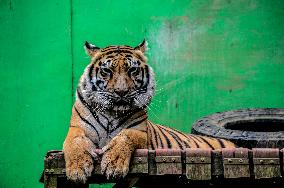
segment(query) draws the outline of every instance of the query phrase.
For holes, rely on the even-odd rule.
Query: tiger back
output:
[[[157,124],[153,124],[152,122],[148,121],[147,127],[148,133],[148,149],[174,149],[197,148],[217,149],[226,148],[234,148],[235,144],[229,141],[222,139],[196,135],[190,134],[186,134],[175,129],[164,126]]]

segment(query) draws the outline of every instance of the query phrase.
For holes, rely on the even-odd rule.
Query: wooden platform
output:
[[[276,187],[283,186],[284,182],[283,173],[284,175],[283,157],[284,150],[265,148],[256,148],[251,150],[243,148],[237,149],[210,150],[198,149],[174,150],[165,149],[151,150],[140,149],[135,152],[130,167],[129,175],[124,180],[107,180],[100,172],[100,161],[97,162],[92,176],[85,185],[74,184],[66,179],[65,170],[65,163],[62,151],[49,151],[46,156],[44,162],[44,170],[42,180],[46,188],[57,187],[88,187],[89,184],[115,182],[115,187],[129,187],[135,184],[140,187],[171,187],[175,186],[182,187],[233,187],[246,186],[251,185],[261,187],[265,187],[269,186]]]

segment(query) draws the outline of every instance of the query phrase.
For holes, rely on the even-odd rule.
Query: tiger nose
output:
[[[128,92],[128,90],[114,90],[115,93],[121,97],[125,96]]]

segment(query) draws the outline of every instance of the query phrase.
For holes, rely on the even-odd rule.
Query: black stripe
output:
[[[147,141],[148,139],[148,144],[150,142],[152,148],[150,149],[155,149],[155,147],[154,147],[152,139],[155,139],[155,143],[157,147],[158,146],[157,141],[158,140],[154,137],[153,132],[151,128],[151,124],[150,126],[148,122],[147,127],[147,131],[149,128],[149,131],[150,139],[148,135],[148,137]]]
[[[222,140],[217,138],[216,139],[223,149],[224,147],[225,149],[225,146]]]
[[[164,145],[160,136],[159,132],[155,129],[153,125],[152,126],[152,127],[154,131],[157,142],[157,147],[159,147],[159,144],[160,142],[161,148],[164,148]],[[157,127],[156,124],[155,126]],[[158,142],[159,140],[159,143]]]
[[[128,55],[125,55],[126,58],[132,58],[134,56],[130,55],[126,54]],[[129,60],[131,59],[127,59]]]
[[[101,52],[103,52],[113,49],[117,49],[117,46],[113,45],[109,45],[111,46],[108,46],[102,49]]]
[[[177,135],[176,132],[180,134],[186,138],[188,141],[189,139],[189,137],[183,133],[175,129],[168,127],[166,128],[170,129],[170,131],[176,135],[178,136],[176,137],[179,137],[186,146],[186,148],[191,148],[191,146],[185,141],[180,138],[181,137]],[[162,124],[161,127],[163,127]]]
[[[91,64],[91,65],[89,69],[89,74],[88,74],[90,82],[92,79],[92,73],[94,68],[94,64]]]
[[[92,82],[92,73],[94,68],[94,64],[92,64],[89,69],[89,75],[88,73],[89,79],[88,77],[90,84],[91,82],[92,87],[92,91],[97,91],[97,87],[96,87],[95,83]]]
[[[197,143],[192,135],[188,135],[188,136],[191,140],[192,141],[193,141],[197,148],[200,148],[199,143],[198,145],[198,141]]]
[[[192,134],[190,134],[191,136],[197,140],[197,141],[202,142],[201,140],[198,139],[200,138]]]
[[[117,49],[117,47],[115,46],[110,46],[108,47],[107,47],[101,50],[101,52],[106,52],[113,49]]]
[[[122,48],[118,49],[116,47],[116,49],[104,52],[103,56],[107,56],[114,53],[120,53],[129,54],[133,56],[134,56],[140,60],[144,62],[144,60],[142,56],[138,54],[133,52],[134,51],[130,51],[133,49],[120,49]]]
[[[168,130],[165,128],[161,126],[161,128],[168,132],[175,140],[178,144],[179,145],[179,149],[184,149],[184,146],[181,144],[183,143],[181,139],[173,132]]]
[[[130,118],[134,116],[134,120],[139,118],[143,116],[144,115],[146,115],[146,112],[141,110],[142,109],[137,108],[135,109],[123,119],[120,123],[121,125],[125,123],[129,120],[132,120]],[[136,114],[138,114],[138,117],[135,117]],[[140,114],[137,112],[141,112],[141,114]]]
[[[84,122],[93,128],[100,139],[100,136],[97,130],[89,121],[82,117],[80,113],[79,112],[75,106],[74,108],[75,110],[78,115],[83,122]]]
[[[119,49],[116,48],[116,49],[106,52],[105,51],[105,56],[109,55],[113,53],[122,53],[129,54],[133,54],[133,52],[132,51],[121,49],[123,50]]]
[[[113,53],[118,52],[117,50],[112,50],[108,52],[103,50],[100,51],[103,52],[101,55],[95,57],[97,58],[93,59],[93,62],[96,63],[102,59],[102,58],[107,56]],[[131,51],[125,50],[120,50],[120,52],[122,52],[126,54],[130,54],[132,58],[134,56],[140,60],[144,62],[145,60],[145,58],[144,58],[140,55]],[[132,50],[131,48],[130,50]]]
[[[131,49],[135,49],[133,48],[132,47],[128,45],[124,45],[123,48]]]
[[[189,136],[184,133],[178,130],[173,128],[168,128],[171,129],[176,132],[182,135],[187,138],[189,138],[187,137]]]
[[[79,91],[79,88],[77,88],[77,94],[79,98],[79,99],[86,108],[87,106],[87,108],[90,112],[94,118],[98,123],[101,127],[103,127],[104,130],[107,131],[107,129],[100,121],[97,115],[92,109],[93,109],[84,99]]]
[[[184,146],[180,143],[183,143],[181,141],[176,135],[169,131],[167,131],[169,135],[170,134],[172,136],[179,146],[179,149],[184,149]]]
[[[152,148],[155,149],[159,147],[158,138],[157,134],[154,128],[153,127],[152,123],[149,124],[152,124],[147,126],[150,128],[150,129],[152,133],[151,134],[151,139],[152,137],[155,141],[156,147]]]
[[[110,132],[112,132],[119,128],[120,126],[121,128],[123,124],[128,120],[129,120],[129,118],[135,114],[135,111],[134,112],[129,114],[126,118],[123,119],[123,121],[119,122],[119,124],[115,127],[110,130]],[[136,118],[134,119],[137,119],[145,115],[145,113],[143,113],[143,114]],[[140,110],[141,109],[137,109],[135,110]],[[107,119],[106,116],[105,118]],[[147,117],[146,118],[147,120]]]
[[[146,79],[147,77],[146,85],[150,84],[149,83],[150,78],[149,69],[149,68],[146,64],[145,68],[146,72]]]
[[[145,72],[144,74],[145,69],[142,69],[142,79],[141,83],[142,81],[141,88],[144,87],[145,83],[144,85],[145,81],[144,83],[144,78],[145,74],[144,76]]]
[[[143,118],[143,119],[132,124],[127,127],[127,128],[131,128],[137,125],[138,125],[147,119],[147,117]]]
[[[131,111],[131,113],[125,117],[122,121],[118,122],[120,123],[120,125],[124,124],[127,120],[137,112],[141,111],[141,109],[137,108],[133,111]],[[144,112],[143,115],[145,114]],[[139,117],[141,117],[140,115]]]
[[[170,141],[166,135],[164,133],[160,127],[161,126],[157,126],[158,128],[161,132],[165,139],[167,143],[168,148],[172,148],[171,142]]]
[[[214,150],[215,148],[205,139],[201,136],[199,137],[197,138],[199,138],[204,142],[212,149]]]
[[[125,45],[123,46],[109,46],[101,50],[101,52],[104,52],[114,49],[114,50],[120,48],[121,49],[134,50],[132,47]]]
[[[98,77],[98,73],[99,69],[100,68],[96,67],[96,72],[95,70],[96,74],[96,79]]]
[[[113,56],[108,56],[107,58],[109,59],[106,61],[111,61],[113,57],[114,59],[114,56]]]

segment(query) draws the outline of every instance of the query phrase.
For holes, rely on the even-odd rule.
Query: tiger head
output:
[[[153,70],[147,63],[147,59],[144,53],[147,49],[147,43],[145,40],[135,48],[128,46],[109,46],[104,48],[100,48],[87,42],[85,44],[86,53],[91,57],[91,62],[86,68],[79,82],[79,88],[83,96],[86,100],[96,111],[106,111],[125,112],[139,108],[144,109],[150,102],[155,90],[155,82]]]

